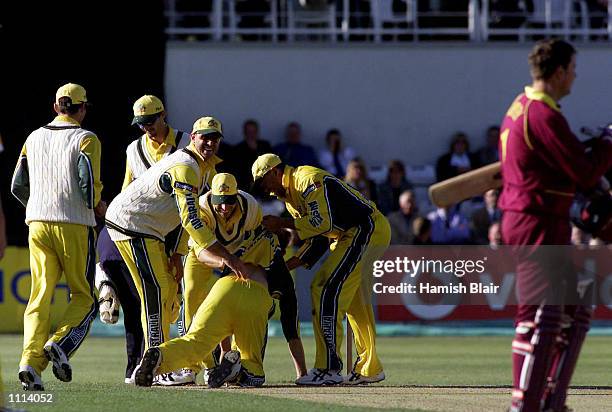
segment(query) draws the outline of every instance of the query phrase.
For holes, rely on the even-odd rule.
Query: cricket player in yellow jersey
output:
[[[215,154],[223,134],[221,123],[213,117],[202,117],[194,123],[190,145],[159,161],[130,184],[113,200],[107,211],[106,222],[111,237],[128,267],[138,290],[141,301],[141,315],[146,347],[157,346],[169,338],[170,313],[176,287],[176,281],[170,270],[164,246],[165,237],[180,223],[196,245],[219,257],[241,277],[245,269],[244,264],[215,239],[214,235],[201,220],[198,211],[198,197],[207,184],[204,180],[218,159]]]
[[[377,258],[384,253],[390,242],[390,227],[388,221],[377,209],[374,203],[366,199],[356,190],[327,172],[311,166],[292,167],[285,165],[277,155],[265,154],[258,157],[251,168],[256,187],[283,200],[293,219],[268,216],[263,217],[263,225],[273,233],[286,228],[296,230],[297,236],[306,242],[296,256],[287,263],[290,269],[302,265],[309,267],[321,257],[328,245],[331,252],[315,276],[311,285],[314,327],[316,342],[316,358],[314,368],[295,382],[300,385],[363,384],[382,381],[385,376],[375,348],[375,322],[371,302],[371,291],[362,286],[362,280],[369,280],[370,273],[363,263]],[[341,375],[342,363],[340,354],[343,332],[342,322],[345,313],[353,330],[358,357],[351,374],[344,379]]]
[[[200,201],[208,205],[203,208],[202,220],[216,233],[219,243],[223,243],[241,257],[248,266],[248,279],[242,279],[234,274],[224,276],[216,282],[197,311],[187,334],[148,350],[135,373],[135,383],[140,386],[151,386],[155,375],[164,373],[185,365],[194,365],[201,362],[203,353],[209,354],[222,339],[234,335],[233,349],[225,353],[220,364],[209,371],[208,387],[219,387],[225,382],[234,382],[242,386],[261,386],[265,380],[263,361],[267,336],[267,322],[269,314],[274,306],[268,290],[276,288],[268,283],[274,275],[271,269],[274,261],[281,253],[277,237],[256,223],[261,220],[261,209],[254,199],[244,192],[238,192],[235,178],[228,174],[218,174],[213,180],[213,188]],[[196,245],[192,251],[199,261],[209,266],[221,269],[226,265],[207,251]],[[251,229],[246,231],[242,226]]]
[[[54,374],[59,380],[67,382],[72,379],[72,371],[68,360],[77,350],[88,333],[98,309],[93,287],[95,268],[95,215],[103,216],[106,206],[100,199],[102,187],[100,180],[100,167],[101,145],[95,134],[80,126],[87,113],[88,102],[85,89],[80,85],[69,83],[57,89],[54,107],[57,117],[50,123],[36,130],[29,135],[24,145],[12,179],[12,193],[26,208],[26,223],[29,227],[29,240],[31,279],[30,297],[24,315],[24,341],[19,373],[19,378],[25,390],[43,390],[41,374],[52,360]],[[56,331],[49,337],[51,304],[56,284],[64,273],[71,293],[70,303]]]
[[[125,383],[133,383],[132,373],[142,356],[144,338],[141,326],[141,304],[134,282],[115,245],[109,236],[106,228],[103,228],[98,238],[97,247],[99,258],[96,274],[96,286],[99,290],[100,318],[104,323],[116,323],[120,304],[123,310],[126,339],[127,365],[125,375]],[[136,100],[133,106],[133,116],[132,125],[136,125],[144,133],[131,143],[126,150],[126,168],[123,189],[161,159],[188,145],[191,141],[190,134],[173,128],[166,122],[166,112],[162,101],[153,95],[145,95]],[[187,252],[187,245],[184,241],[180,250],[179,243],[182,228],[180,224],[165,238],[166,250],[169,258],[170,270],[178,279],[183,276],[182,258]],[[179,312],[180,298],[174,291],[175,301],[173,307],[173,314]],[[179,283],[172,283],[173,288],[177,288]],[[209,172],[214,173],[214,166]]]
[[[173,128],[166,122],[166,113],[164,105],[160,99],[152,95],[145,95],[134,102],[133,109],[134,116],[131,125],[136,125],[145,133],[130,144],[125,152],[127,156],[125,177],[123,184],[123,189],[158,161],[170,154],[189,145],[190,141],[190,134]]]
[[[136,125],[145,133],[130,144],[126,150],[126,170],[122,190],[126,188],[132,181],[140,176],[154,164],[163,158],[189,145],[191,141],[190,134],[173,128],[167,124],[165,107],[160,99],[152,95],[144,95],[133,104],[133,116],[132,125]],[[177,272],[179,277],[183,275],[181,256],[185,256],[187,252],[187,236],[184,236],[180,225],[166,237],[166,251],[171,259],[171,265]],[[210,186],[210,181],[216,172],[214,166],[222,161],[215,157],[206,170],[204,179],[206,191]]]
[[[224,245],[230,252],[242,257],[245,248],[252,248],[251,243],[256,239],[265,240],[264,229],[261,225],[263,213],[261,207],[252,195],[237,189],[236,177],[227,173],[219,173],[212,179],[212,189],[199,198],[199,203],[203,222],[214,232],[218,242]],[[297,302],[293,281],[279,249],[270,265],[266,270],[270,295],[279,299],[283,332],[288,343],[298,378],[306,374],[305,360],[302,342],[299,333]],[[195,314],[197,309],[205,299],[216,278],[197,258],[196,249],[192,248],[187,258],[186,268],[191,267],[193,272],[197,274],[197,291],[199,300],[186,302],[194,306],[187,313]],[[205,359],[204,366],[208,368],[212,367],[214,361],[209,354]],[[185,378],[174,376],[176,384],[186,384]],[[187,370],[200,371],[199,365],[192,365]],[[188,331],[193,318],[187,318],[185,323]],[[265,248],[269,246],[269,242],[265,241],[258,245]],[[195,378],[188,383],[195,383]]]

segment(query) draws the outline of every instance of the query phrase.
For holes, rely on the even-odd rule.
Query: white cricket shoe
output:
[[[211,370],[213,369],[205,368],[203,372],[203,377],[204,385],[208,385],[208,381],[211,373]]]
[[[161,351],[156,347],[147,349],[140,363],[136,368],[133,375],[137,386],[141,386],[150,387],[152,384],[157,371],[162,361]]]
[[[56,378],[64,382],[70,382],[72,379],[72,370],[68,358],[64,352],[59,345],[52,341],[48,341],[43,348],[46,356],[48,360],[52,362],[53,366],[52,370]]]
[[[375,383],[383,381],[385,377],[384,371],[382,371],[378,374],[374,376],[368,377],[362,375],[353,371],[352,371],[350,375],[345,376],[343,383],[345,385],[355,385]]]
[[[42,380],[40,376],[31,366],[20,366],[18,375],[21,382],[24,390],[29,391],[44,391],[44,388]]]
[[[218,388],[227,382],[231,381],[237,377],[242,368],[240,360],[240,352],[238,351],[232,350],[225,353],[219,365],[211,369],[208,378],[207,384],[209,388]]]
[[[308,371],[307,375],[303,376],[299,378],[295,381],[296,385],[320,386],[323,385],[335,385],[343,383],[343,378],[339,371],[324,369],[313,368]]]
[[[187,369],[181,369],[181,370],[160,375],[156,376],[153,383],[154,385],[165,386],[180,386],[194,384],[196,383],[196,375],[193,370]]]
[[[181,377],[184,385],[191,384],[196,384],[197,372],[191,369],[187,368],[183,368],[181,371]]]
[[[124,380],[125,384],[133,385],[135,384],[135,380],[133,375],[130,377],[126,377]]]

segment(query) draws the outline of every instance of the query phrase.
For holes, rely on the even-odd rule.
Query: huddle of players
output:
[[[324,171],[308,166],[291,168],[273,154],[260,155],[251,168],[257,187],[283,200],[292,218],[261,217],[261,209],[247,193],[237,191],[232,175],[214,175],[215,151],[223,135],[220,122],[210,116],[196,120],[187,147],[177,150],[176,133],[165,134],[167,147],[149,142],[147,129],[164,120],[163,104],[147,95],[135,105],[135,120],[147,133],[128,150],[128,166],[135,165],[139,157],[145,167],[131,169],[135,178],[111,204],[106,213],[108,232],[126,266],[139,297],[146,352],[133,373],[136,384],[148,386],[155,380],[180,381],[183,374],[162,375],[183,368],[197,370],[202,362],[209,371],[208,384],[214,388],[229,380],[245,386],[259,386],[265,381],[262,367],[268,312],[272,306],[271,293],[280,297],[280,307],[294,305],[295,294],[287,270],[302,265],[310,268],[327,250],[331,251],[311,284],[316,351],[315,367],[306,373],[297,328],[282,322],[296,366],[298,385],[374,383],[385,378],[375,350],[375,327],[368,291],[362,289],[360,273],[365,257],[375,259],[389,244],[389,225],[376,207],[352,188]],[[539,245],[569,245],[569,207],[576,188],[591,189],[612,165],[612,143],[609,138],[593,142],[590,151],[572,134],[557,102],[570,92],[575,76],[576,51],[563,40],[547,40],[537,43],[529,57],[533,84],[515,99],[502,122],[500,145],[504,186],[501,202],[504,243],[522,248],[517,260],[517,285],[519,296],[513,354],[512,411],[564,411],[568,387],[590,323],[591,308],[576,297],[562,304],[547,298],[558,288],[576,296],[576,279],[567,256],[555,252],[543,261]],[[26,390],[43,390],[40,374],[51,360],[55,376],[66,382],[73,375],[68,360],[80,346],[98,309],[93,290],[95,253],[94,215],[103,216],[105,205],[100,200],[100,143],[94,134],[80,127],[88,106],[84,88],[69,83],[58,90],[54,107],[59,116],[28,136],[13,177],[12,192],[26,207],[31,261],[32,289],[24,317],[24,348],[18,376]],[[63,270],[73,297],[57,331],[48,339],[51,296]],[[179,256],[187,251],[184,294],[186,335],[167,341],[181,267]],[[358,358],[349,377],[340,376],[341,321],[345,313],[355,333]],[[283,262],[278,237],[289,228],[305,243],[296,256]],[[115,308],[109,281],[102,282],[103,316],[113,319]],[[209,291],[200,279],[211,279],[210,267],[227,272]],[[208,354],[230,335],[234,341],[221,343],[222,358]],[[177,226],[177,236],[170,245],[163,244]],[[155,149],[147,154],[143,148],[149,143]],[[185,248],[189,234],[191,248]]]
[[[82,162],[84,136],[96,136],[79,126],[85,115],[74,119],[58,110],[58,119],[31,134],[26,142],[28,158],[21,159],[14,176],[13,192],[26,204],[31,256],[42,263],[32,266],[32,297],[42,288],[46,294],[40,299],[30,299],[25,315],[24,348],[19,377],[26,390],[43,390],[40,374],[51,360],[56,378],[69,382],[73,374],[68,360],[87,333],[98,308],[93,292],[95,256],[94,205],[99,205],[97,216],[105,215],[106,226],[97,244],[101,255],[95,280],[100,291],[101,319],[112,324],[117,318],[120,298],[127,318],[140,317],[141,336],[134,323],[126,323],[128,360],[125,380],[141,386],[195,383],[195,374],[205,368],[205,380],[211,388],[230,382],[243,386],[261,386],[264,382],[263,360],[267,338],[267,322],[274,309],[272,297],[278,298],[282,324],[296,370],[298,385],[359,384],[377,382],[385,378],[375,347],[375,323],[369,293],[362,289],[361,273],[364,258],[383,253],[389,244],[390,228],[384,216],[356,190],[324,171],[310,166],[291,168],[271,153],[259,157],[251,168],[257,188],[283,199],[293,218],[263,217],[262,208],[250,194],[237,189],[236,180],[231,174],[216,174],[215,167],[221,160],[215,155],[223,135],[221,122],[211,116],[197,119],[190,134],[174,130],[166,124],[163,103],[154,96],[143,96],[134,105],[134,121],[145,133],[128,147],[126,176],[122,192],[107,207],[100,201],[99,152]],[[315,368],[307,370],[299,331],[295,291],[289,270],[301,266],[312,267],[328,249],[330,253],[312,282],[313,320],[317,345]],[[68,195],[89,220],[76,220],[65,214],[45,222],[44,216],[30,216],[36,192],[54,179],[68,183],[59,191],[49,192],[48,209],[56,208]],[[45,344],[50,326],[38,316],[49,311],[49,298],[62,271],[66,272],[68,284],[77,291],[56,334]],[[65,166],[65,175],[34,173],[40,161],[29,148],[42,132],[48,144],[59,131],[63,138],[56,150]],[[49,267],[49,257],[63,254],[66,260],[78,253],[66,253],[66,247],[85,249],[82,244],[58,245],[63,225],[84,230],[87,248],[86,271],[63,263]],[[358,357],[351,374],[343,378],[341,361],[342,321],[345,315],[353,328]],[[63,102],[85,112],[88,103],[83,87],[70,83],[57,90],[56,107]],[[280,239],[286,239],[289,228],[305,243],[295,256],[285,263]],[[176,299],[180,280],[182,284],[181,337],[169,340],[169,325],[178,317]],[[48,243],[39,247],[31,242],[38,218],[50,226]],[[85,302],[78,307],[79,285],[86,285]],[[68,153],[64,147],[77,148]],[[213,269],[221,275],[217,281]]]

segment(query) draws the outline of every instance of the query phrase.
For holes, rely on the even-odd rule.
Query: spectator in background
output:
[[[488,242],[489,246],[494,247],[494,248],[501,245],[502,243],[501,229],[501,225],[499,221],[495,221],[489,226],[488,231]]]
[[[312,147],[301,142],[302,135],[300,123],[292,122],[287,125],[285,135],[285,142],[275,145],[273,149],[274,153],[278,155],[285,164],[294,167],[306,165],[310,166],[319,167],[319,164],[314,150]]]
[[[413,245],[432,245],[431,236],[431,222],[429,219],[419,216],[414,219],[412,223],[413,239]]]
[[[337,129],[330,129],[326,135],[326,144],[327,148],[320,151],[319,154],[319,162],[322,168],[326,170],[341,179],[346,175],[348,164],[350,160],[354,159],[356,155],[353,149],[349,147],[343,147],[341,132]]]
[[[381,183],[378,187],[377,203],[381,212],[386,215],[392,212],[399,210],[399,197],[401,193],[407,190],[411,190],[413,186],[406,178],[405,167],[402,161],[398,160],[392,160],[389,164],[387,178],[385,182]]]
[[[260,138],[259,133],[259,125],[257,121],[253,119],[248,119],[243,124],[243,141],[234,146],[233,153],[234,164],[232,165],[233,173],[236,178],[240,190],[249,191],[252,181],[251,166],[259,155],[271,152],[272,148],[269,142]]]
[[[355,158],[348,163],[346,175],[343,180],[360,192],[364,197],[377,203],[377,198],[376,185],[372,180],[368,178],[367,167],[361,158]]]
[[[498,147],[499,143],[499,138],[500,130],[498,126],[491,126],[487,129],[486,136],[486,141],[484,146],[478,150],[476,154],[480,165],[481,166],[487,165],[498,161],[499,159]]]
[[[442,181],[474,169],[478,167],[478,161],[476,156],[469,151],[469,142],[466,134],[462,132],[458,132],[453,135],[450,147],[449,152],[439,157],[436,166],[436,177],[438,182]]]
[[[433,244],[450,245],[472,244],[472,240],[467,217],[461,214],[457,205],[453,205],[446,208],[439,208],[435,211],[431,212],[427,217],[432,223],[431,239]]]
[[[497,222],[501,220],[501,211],[497,206],[497,202],[499,193],[496,189],[491,189],[484,193],[484,206],[475,210],[471,217],[471,227],[475,244],[488,244],[488,238],[489,228],[493,222]]]
[[[391,227],[391,244],[412,244],[414,240],[413,226],[413,222],[417,215],[417,206],[414,192],[410,190],[406,190],[399,196],[399,210],[392,212],[387,215],[387,218]]]

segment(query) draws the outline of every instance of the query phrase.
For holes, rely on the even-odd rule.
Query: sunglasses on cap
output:
[[[146,122],[137,122],[136,124],[140,127],[151,126],[156,122],[159,117],[159,115],[158,115]]]
[[[214,142],[218,142],[220,141],[222,137],[219,133],[215,132],[211,133],[203,135],[203,139],[205,140],[209,140]]]

